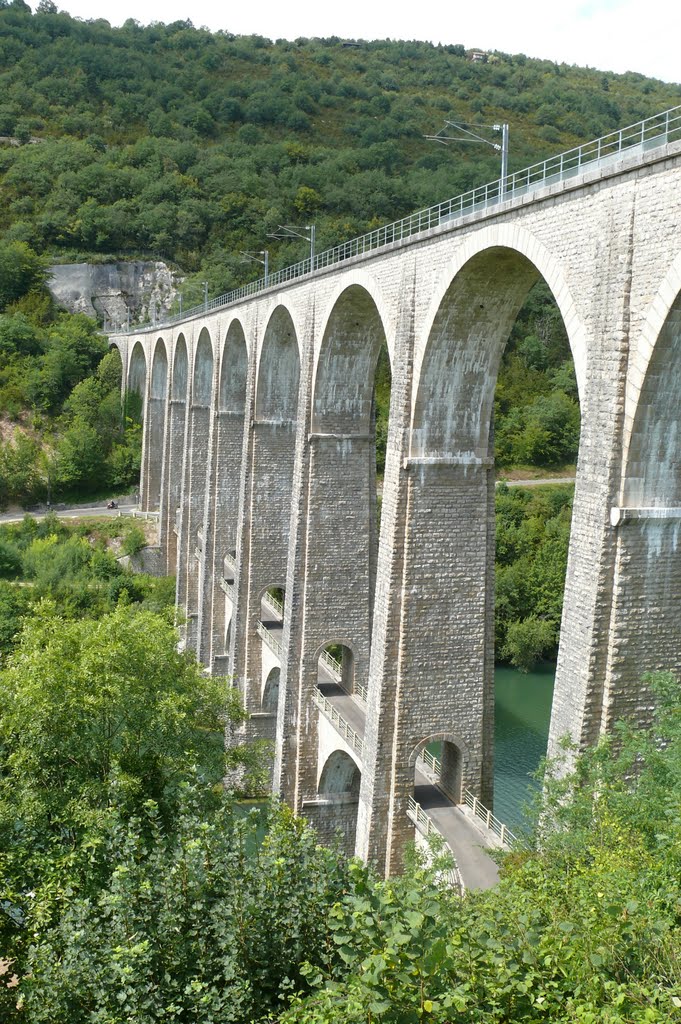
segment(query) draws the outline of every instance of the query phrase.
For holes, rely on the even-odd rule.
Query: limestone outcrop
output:
[[[161,261],[122,261],[104,264],[79,263],[54,265],[51,269],[50,290],[57,302],[71,312],[81,312],[97,318],[100,322],[124,326],[130,318],[131,324],[163,318],[167,315],[184,279]]]

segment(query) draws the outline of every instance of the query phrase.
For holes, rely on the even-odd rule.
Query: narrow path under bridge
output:
[[[499,870],[486,849],[486,838],[461,808],[450,800],[436,784],[417,767],[415,774],[414,798],[426,813],[439,833],[452,850],[464,885],[468,889],[489,889],[499,881]],[[318,689],[360,738],[364,740],[365,712],[362,702],[346,692],[324,663],[320,661]]]

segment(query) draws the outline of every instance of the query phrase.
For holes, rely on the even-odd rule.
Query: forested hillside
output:
[[[256,274],[259,268],[241,264],[238,250],[264,248],[266,235],[280,223],[316,221],[319,249],[498,176],[498,156],[484,146],[441,147],[422,138],[439,130],[446,115],[485,124],[506,120],[511,124],[510,170],[681,102],[681,89],[632,73],[620,76],[512,55],[490,54],[486,63],[472,61],[462,47],[386,41],[349,43],[337,38],[273,42],[257,36],[240,37],[193,28],[190,21],[144,27],[131,20],[118,30],[102,20],[83,22],[58,12],[51,0],[42,0],[35,16],[22,0],[0,1],[0,134],[20,144],[0,146],[0,231],[56,258],[146,255],[169,260],[209,281],[211,292],[225,290]],[[305,255],[303,241],[269,242],[273,269]]]

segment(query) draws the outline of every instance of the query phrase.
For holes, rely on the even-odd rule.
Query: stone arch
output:
[[[145,351],[141,341],[137,340],[134,345],[130,357],[128,368],[126,387],[126,391],[128,395],[137,394],[143,404],[146,394],[147,372],[147,363]]]
[[[453,434],[458,436],[457,450],[463,453],[465,443],[472,454],[488,453],[488,430],[498,367],[510,330],[529,290],[540,277],[548,284],[561,314],[573,356],[580,400],[584,399],[587,356],[586,332],[559,261],[530,233],[516,226],[502,225],[482,229],[466,239],[440,278],[415,354],[412,423],[412,454],[437,456],[451,452]],[[459,396],[468,394],[453,417],[452,387]],[[433,394],[444,418],[438,425],[433,414]]]
[[[317,649],[316,654],[318,665],[318,680],[319,684],[333,680],[339,682],[349,695],[355,693],[355,654],[353,645],[347,638],[334,638],[327,641]],[[340,658],[337,650],[330,650],[340,648]],[[330,658],[325,658],[326,654]]]
[[[630,368],[625,408],[623,505],[646,508],[681,508],[681,428],[679,422],[679,404],[681,392],[681,254],[678,254],[647,311],[636,353]]]
[[[219,412],[243,416],[245,407],[248,356],[246,340],[243,326],[239,320],[234,319],[231,323],[225,336],[220,367],[219,396]]]
[[[266,327],[258,364],[257,375],[255,409],[256,420],[261,422],[292,423],[296,421],[300,370],[300,352],[298,336],[291,314],[285,306],[279,305],[273,311]]]
[[[280,681],[280,668],[275,665],[270,671],[263,687],[261,702],[262,711],[268,713],[276,713],[278,708],[278,700]]]
[[[345,750],[335,750],[329,756],[324,764],[320,773],[318,785],[318,792],[320,796],[349,796],[358,799],[361,779],[361,770],[359,764]]]
[[[208,330],[203,328],[199,336],[194,358],[192,381],[192,406],[210,407],[211,401],[214,359],[212,342]]]
[[[152,400],[160,400],[165,401],[167,394],[168,368],[168,359],[166,346],[164,340],[159,337],[154,348],[152,362],[151,385],[150,396]]]
[[[175,400],[182,401],[186,401],[188,385],[188,355],[186,341],[184,335],[180,334],[175,345],[173,365],[171,397]]]
[[[151,378],[145,427],[145,440],[142,488],[144,509],[149,510],[160,510],[162,485],[162,471],[163,467],[168,385],[168,356],[164,340],[159,336],[153,349],[152,358]]]
[[[408,762],[416,768],[418,760],[428,746],[436,743],[440,745],[438,784],[454,803],[461,803],[463,799],[463,781],[467,774],[466,769],[469,762],[467,747],[459,737],[450,732],[440,732],[432,734],[421,741],[413,750]]]
[[[511,328],[532,285],[541,277],[549,284],[563,318],[573,354],[580,393],[583,397],[586,362],[585,333],[557,261],[534,238],[516,229],[488,228],[467,241],[442,280],[428,316],[427,325],[416,354],[411,444],[411,455],[437,459],[455,454],[465,462],[489,457],[489,432],[496,379],[501,359]]]
[[[364,285],[351,284],[343,289],[335,302],[327,319],[319,352],[317,356],[313,393],[312,426],[313,431],[326,434],[365,435],[370,432],[374,374],[381,344],[386,341],[390,355],[391,349],[382,314],[374,296]]]

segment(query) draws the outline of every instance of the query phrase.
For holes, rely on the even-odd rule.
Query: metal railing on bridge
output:
[[[464,793],[464,806],[470,810],[474,818],[484,824],[488,831],[496,836],[503,847],[510,849],[516,842],[516,837],[506,825],[494,816],[492,812],[483,805],[479,799],[475,797],[471,791],[466,789]]]
[[[469,790],[465,789],[463,795],[463,806],[472,812],[473,817],[478,821],[482,822],[491,833],[497,837],[502,846],[509,848],[516,842],[516,837],[508,827],[502,822]],[[442,768],[440,759],[433,755],[425,748],[418,757],[417,763],[425,773],[439,782]]]
[[[134,332],[166,326],[210,312],[320,270],[324,270],[348,260],[418,236],[421,232],[452,223],[461,217],[528,194],[538,189],[573,177],[587,170],[608,166],[623,155],[649,151],[674,141],[681,141],[681,105],[679,105],[513,173],[391,223],[335,246],[274,273],[190,308],[177,315],[133,327]]]
[[[272,651],[274,653],[281,659],[282,655],[282,644],[264,624],[262,621],[258,621],[257,628],[258,635],[262,638]]]
[[[319,709],[329,720],[357,754],[361,757],[363,756],[363,740],[340,714],[332,704],[319,689],[316,689],[314,695],[315,703]]]
[[[268,606],[271,611],[283,621],[284,613],[284,604],[279,600],[268,592],[266,591],[262,599],[264,603]]]

